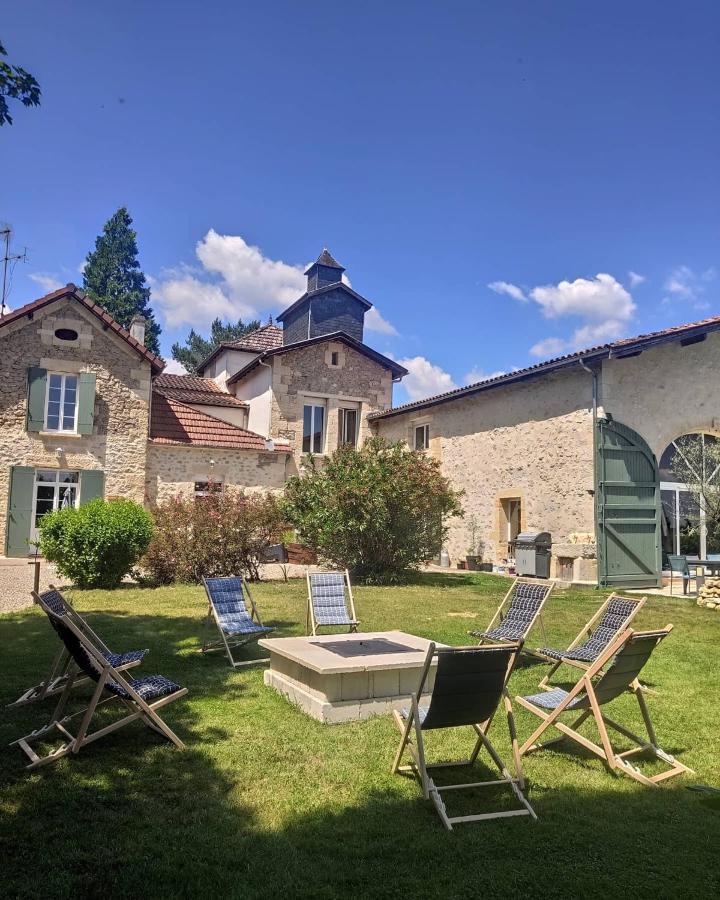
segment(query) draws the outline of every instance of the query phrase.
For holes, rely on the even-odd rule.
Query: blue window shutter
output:
[[[29,555],[29,543],[32,515],[34,480],[34,468],[26,466],[12,466],[10,472],[10,487],[6,536],[6,556],[11,557],[24,557]]]
[[[26,427],[28,432],[38,432],[43,430],[45,418],[45,407],[47,384],[47,371],[39,367],[29,367],[27,371],[27,400]]]
[[[84,470],[80,472],[80,506],[98,497],[102,498],[104,494],[104,472],[101,470]]]
[[[95,399],[96,377],[95,373],[83,372],[79,374],[78,385],[78,421],[77,429],[79,434],[92,434],[94,422],[94,407]]]

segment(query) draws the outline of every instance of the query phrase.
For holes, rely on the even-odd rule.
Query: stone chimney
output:
[[[129,331],[131,336],[137,341],[144,346],[145,342],[146,320],[142,315],[136,314],[131,321]]]

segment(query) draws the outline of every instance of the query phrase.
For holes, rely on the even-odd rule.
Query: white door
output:
[[[78,471],[48,470],[38,469],[35,473],[35,479],[33,497],[33,511],[30,541],[38,541],[38,525],[42,517],[49,512],[70,506],[77,507],[79,496],[79,475]]]

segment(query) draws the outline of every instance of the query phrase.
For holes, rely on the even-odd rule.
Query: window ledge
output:
[[[40,437],[49,438],[47,437],[67,439],[68,438],[73,439],[86,437],[86,435],[75,432],[51,431],[40,431],[38,433]]]

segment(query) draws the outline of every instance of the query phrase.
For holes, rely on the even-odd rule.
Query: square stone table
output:
[[[409,697],[417,688],[430,641],[398,631],[351,634],[326,634],[317,636],[261,639],[258,644],[270,652],[270,667],[264,673],[264,683],[274,688],[314,718],[327,724],[337,724],[384,714],[408,704]],[[434,663],[427,681],[428,690],[433,689]]]

